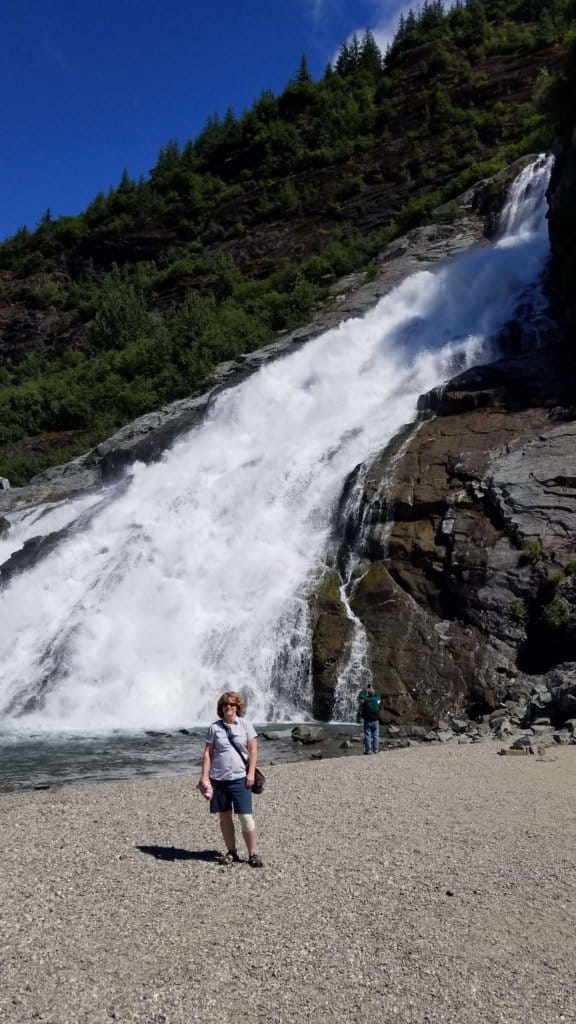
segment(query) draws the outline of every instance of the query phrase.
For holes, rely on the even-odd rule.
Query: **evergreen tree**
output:
[[[129,174],[126,168],[124,168],[122,174],[118,190],[125,193],[134,191],[135,187],[134,181],[130,178]]]
[[[354,33],[349,48],[349,53],[350,71],[355,71],[360,67],[361,53],[361,46],[357,35]]]
[[[488,24],[484,5],[481,0],[468,0],[465,10],[467,17],[467,41],[471,44],[479,44],[484,41],[488,27]]]
[[[410,9],[406,18],[405,25],[405,33],[406,37],[414,36],[417,34],[418,26],[418,22],[414,11]]]
[[[445,16],[442,0],[426,0],[419,13],[419,26],[427,32],[428,32],[442,24]]]
[[[166,170],[173,169],[179,163],[180,157],[179,145],[177,140],[172,138],[168,142],[165,146],[161,148],[159,154],[156,166],[159,170]]]
[[[350,71],[350,55],[348,45],[345,41],[341,47],[336,60],[335,69],[339,75],[344,76]]]
[[[366,70],[376,77],[382,72],[382,55],[380,50],[376,43],[374,36],[371,30],[366,30],[361,43],[359,64],[362,69]]]
[[[309,68],[306,55],[302,54],[296,78],[296,83],[302,85],[310,84],[313,80]]]

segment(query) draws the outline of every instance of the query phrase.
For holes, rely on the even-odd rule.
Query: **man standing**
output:
[[[380,728],[379,711],[381,700],[381,695],[375,691],[373,683],[369,682],[365,689],[361,690],[358,697],[359,703],[359,716],[363,723],[365,754],[378,753],[380,748]]]

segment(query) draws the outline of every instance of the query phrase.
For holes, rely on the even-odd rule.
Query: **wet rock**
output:
[[[340,579],[336,570],[328,570],[316,594],[312,610],[313,621],[312,642],[312,671],[314,682],[313,711],[314,717],[320,720],[329,720],[332,716],[334,693],[339,670],[343,662],[352,630],[352,625],[340,596]]]
[[[414,742],[407,738],[391,738],[385,740],[382,745],[382,749],[388,749],[393,750],[410,748]]]
[[[291,731],[291,737],[294,742],[299,742],[306,745],[319,743],[325,741],[326,735],[322,728],[305,725],[296,725]]]
[[[44,536],[33,537],[24,542],[21,548],[13,553],[0,567],[0,587],[5,586],[15,575],[29,570],[39,561],[44,558],[57,548],[61,541],[69,535],[69,530],[66,528],[59,531],[55,531]]]

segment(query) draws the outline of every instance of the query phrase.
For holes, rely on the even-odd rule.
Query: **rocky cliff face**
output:
[[[514,699],[542,683],[540,675],[552,672],[558,692],[570,684],[576,651],[576,414],[574,403],[574,362],[567,319],[567,333],[548,348],[464,373],[427,400],[434,417],[376,459],[364,480],[359,506],[341,524],[340,561],[351,548],[359,562],[351,606],[366,630],[369,666],[383,697],[383,721],[427,724],[461,713],[482,714],[506,698]],[[566,245],[561,213],[567,194],[574,199],[574,161],[567,153],[554,180],[552,242],[556,245],[551,288],[558,309],[563,295],[562,258]],[[337,610],[331,590],[330,621],[332,625],[331,662],[314,660],[319,695],[318,710],[324,708],[346,652],[346,640],[341,641],[341,660],[335,662]],[[317,600],[320,624],[325,612],[321,591]]]
[[[444,393],[431,396],[438,415],[421,426],[391,466],[392,452],[386,452],[370,467],[364,483],[359,511],[346,526],[347,543],[356,546],[359,577],[350,606],[366,628],[370,668],[383,697],[384,718],[430,724],[451,714],[490,708],[504,691],[512,691],[523,673],[542,672],[576,656],[575,604],[576,536],[576,422],[567,418],[565,402],[568,386],[561,347],[467,372],[449,383]],[[319,665],[323,693],[326,700],[326,664]],[[331,622],[337,621],[332,593]]]
[[[573,286],[576,263],[575,247],[576,237],[576,125],[571,135],[564,138],[557,146],[555,165],[553,169],[549,192],[549,227],[553,258],[552,263],[553,278],[555,287],[554,297],[556,306],[556,314],[564,326],[569,344],[571,344],[576,326],[576,298]]]

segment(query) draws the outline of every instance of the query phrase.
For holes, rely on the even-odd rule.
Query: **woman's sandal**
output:
[[[238,854],[236,850],[229,850],[225,853],[220,855],[219,863],[226,866],[241,862],[241,859]]]
[[[252,867],[263,867],[263,862],[259,855],[255,853],[249,855],[248,863]]]

